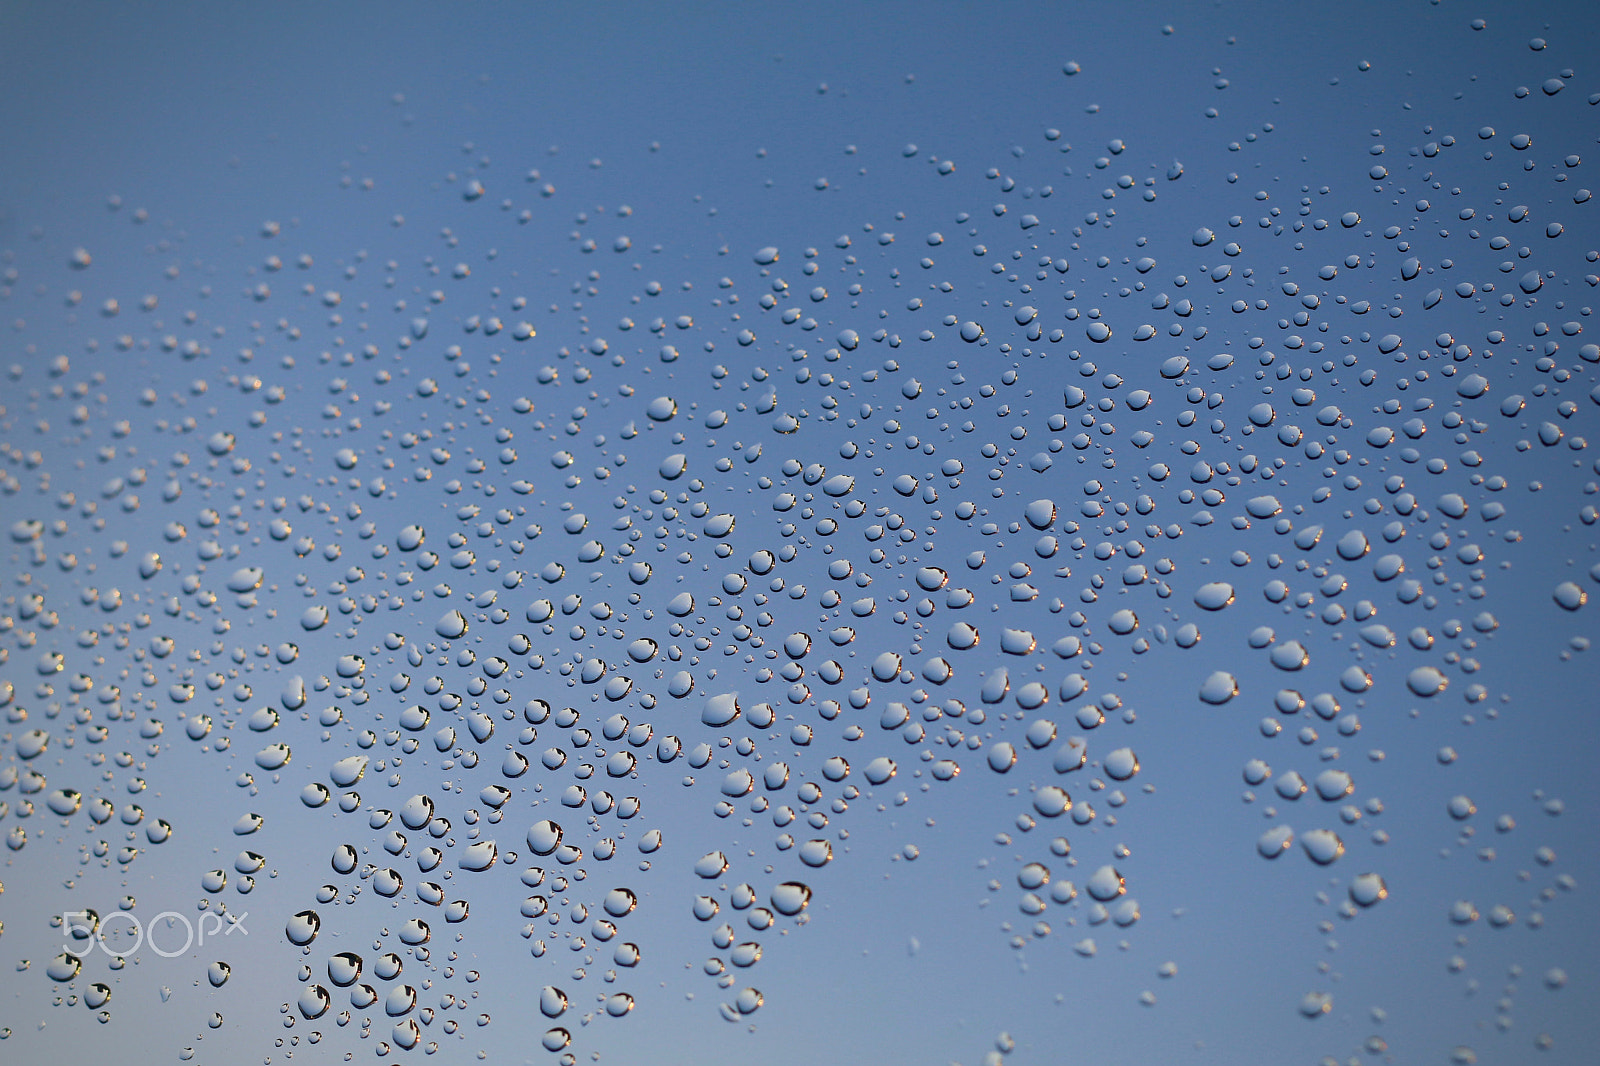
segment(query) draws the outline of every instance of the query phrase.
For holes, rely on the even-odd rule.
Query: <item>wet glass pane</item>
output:
[[[1594,629],[1600,477],[1595,303],[1600,243],[1592,196],[1600,23],[1580,4],[829,6],[601,9],[553,6],[7,9],[0,16],[0,548],[0,1060],[182,1061],[791,1062],[1592,1062],[1598,1012]]]

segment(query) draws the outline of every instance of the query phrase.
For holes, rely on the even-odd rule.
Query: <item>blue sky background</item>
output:
[[[0,678],[11,686],[1,768],[45,775],[0,791],[0,1022],[8,1055],[420,1056],[392,1040],[383,999],[363,1011],[327,980],[334,951],[358,951],[379,994],[409,982],[436,1015],[421,1037],[450,1059],[557,1061],[539,1038],[553,1024],[573,1035],[567,1054],[629,1064],[760,1056],[763,1061],[1584,1061],[1595,1037],[1593,606],[1563,610],[1562,581],[1592,592],[1595,19],[1583,4],[1383,4],[1319,11],[1269,4],[277,8],[271,16],[208,4],[0,9],[0,439],[7,444]],[[592,831],[557,799],[582,760],[568,729],[497,718],[474,769],[430,742],[459,717],[422,693],[436,672],[459,694],[479,667],[438,665],[442,611],[472,614],[461,642],[510,669],[513,712],[529,699],[652,723],[636,777],[584,785],[639,797],[641,816]],[[465,845],[479,789],[514,789],[502,821],[478,826],[520,854],[528,824],[553,816],[588,852],[585,881],[551,895],[587,907],[526,939],[525,856],[468,874],[448,849],[435,873],[418,870],[424,831],[396,858],[368,815],[426,793]],[[127,896],[145,917],[248,910],[249,941],[111,968],[97,955],[69,988],[44,971],[59,946],[49,915]],[[358,783],[360,811],[299,801],[405,705],[433,709],[418,752]],[[800,807],[799,781],[822,785],[826,828],[716,816],[729,770],[791,767],[770,804]],[[867,509],[828,537],[772,502],[782,491],[833,502],[783,461],[850,474]],[[885,705],[927,690],[986,716],[909,742],[879,726]],[[175,835],[165,844],[42,801],[57,787],[137,804]],[[749,930],[734,889],[804,879],[810,906]],[[1079,895],[1037,936],[1017,877],[1027,862]],[[613,965],[591,925],[611,887],[640,897],[617,921],[643,959]],[[703,969],[727,920],[763,956],[724,990]],[[1092,925],[1090,874],[1115,864],[1141,917]],[[687,454],[695,498],[737,518],[725,561],[663,457]],[[700,664],[666,662],[673,596],[694,594]],[[325,858],[341,843],[407,884],[393,905]],[[787,680],[757,678],[787,633],[813,642],[791,704]],[[405,585],[395,537],[420,522],[443,562]],[[1032,814],[1031,792],[1058,783],[1098,816],[1088,825]],[[1292,769],[1309,782],[1331,767],[1349,772],[1348,799],[1272,791]],[[747,717],[715,730],[700,720],[705,695],[737,689]],[[1276,714],[1274,694],[1330,693],[1341,715]],[[1056,502],[1057,556],[1044,560],[1023,509]],[[1372,565],[1390,551],[1428,599],[1403,603]],[[711,745],[704,770],[655,758],[657,738]],[[782,832],[832,843],[820,870],[773,846]],[[602,657],[635,688],[615,703],[580,671]],[[1330,867],[1309,862],[1304,833],[1336,829],[1346,854]],[[1382,874],[1388,899],[1341,915],[1353,878]],[[315,907],[323,929],[307,953],[283,935],[290,915]],[[977,602],[964,610],[916,585],[931,565]],[[650,580],[635,584],[619,514],[643,531]],[[448,924],[416,886],[437,879],[471,914]],[[1061,739],[1085,737],[1092,765],[1057,775]],[[365,656],[367,703],[337,678],[346,652]],[[394,935],[414,915],[433,929],[426,960]],[[559,1022],[538,1015],[538,990],[562,987],[573,1002]],[[225,751],[185,736],[187,716],[208,712]],[[267,863],[247,896],[232,859],[242,847]],[[882,651],[903,655],[916,678],[873,680]],[[741,987],[764,1005],[732,1025],[718,1015]],[[244,565],[264,573],[253,606],[226,583]],[[692,669],[696,691],[681,701],[652,672]],[[1240,694],[1221,707],[1197,697],[1215,670]],[[304,721],[279,696],[294,675],[312,688]],[[1131,747],[1140,771],[1111,781],[1100,760]],[[1273,825],[1298,834],[1272,862],[1256,842]],[[1422,699],[1405,684],[1432,665],[1449,687]],[[276,776],[253,755],[272,739],[293,748]],[[334,1006],[312,1021],[294,1005],[327,984]],[[1245,511],[1269,491],[1295,531]],[[356,902],[317,906],[317,886],[362,887]],[[666,843],[641,870],[633,841],[660,828]],[[108,1021],[83,1006],[84,988],[112,987]],[[1210,613],[1195,591],[1215,580],[1236,602]],[[1025,659],[1001,651],[1001,629],[1038,639]],[[1015,692],[1044,683],[1045,706],[1016,715]],[[891,512],[922,535],[869,539]],[[1310,663],[1295,673],[1270,662],[1299,640]],[[1041,716],[1060,740],[1037,751],[1023,738]],[[370,975],[381,952],[406,958],[396,981]],[[981,690],[1007,668],[1013,695],[986,705]],[[520,746],[535,769],[511,781],[498,770]],[[955,666],[942,689],[920,665],[941,654]],[[975,649],[945,641],[955,621],[978,627]],[[723,877],[699,878],[695,860],[720,849]],[[1340,537],[1360,529],[1370,551],[1341,557]],[[273,736],[251,731],[250,714],[276,707]],[[1018,751],[1004,774],[989,768],[991,746]],[[753,553],[797,551],[758,576]],[[1373,687],[1341,688],[1346,668],[1366,668]],[[1079,706],[1118,698],[1087,730]],[[1328,1011],[1302,1016],[1306,994],[1331,993]],[[895,778],[865,779],[875,758],[893,758]],[[323,603],[333,614],[313,633],[301,613]],[[627,1016],[606,1016],[609,993],[634,998]],[[225,959],[232,978],[214,990],[206,965]],[[749,723],[763,700],[779,710],[770,728]],[[1049,652],[1074,634],[1085,647],[1065,661]],[[672,420],[652,421],[650,401],[670,396]],[[263,815],[256,834],[234,835],[241,814]],[[1453,924],[1451,907],[1470,900],[1480,917]],[[1476,813],[1453,819],[1448,803],[1469,795]]]

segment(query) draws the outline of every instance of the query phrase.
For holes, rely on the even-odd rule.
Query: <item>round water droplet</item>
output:
[[[615,918],[621,918],[631,913],[637,905],[637,897],[631,890],[619,887],[609,890],[602,903],[603,907],[607,914]]]
[[[1315,1018],[1320,1017],[1331,1012],[1333,999],[1331,993],[1321,992],[1307,992],[1299,1004],[1299,1010],[1302,1015],[1308,1018]]]
[[[460,869],[472,872],[479,872],[490,869],[496,863],[498,856],[497,847],[494,841],[480,841],[471,842],[466,846],[459,861]]]
[[[1290,640],[1275,644],[1268,656],[1275,667],[1285,671],[1297,671],[1308,665],[1310,658],[1308,651],[1297,641]]]
[[[1123,876],[1112,865],[1102,865],[1088,879],[1085,886],[1091,897],[1100,902],[1107,902],[1120,896],[1126,891]]]
[[[54,982],[65,983],[74,979],[78,974],[81,968],[81,960],[79,956],[67,953],[62,953],[52,958],[45,968],[46,975]]]
[[[569,1001],[565,992],[557,987],[547,985],[542,988],[539,994],[539,1006],[541,1011],[546,1017],[555,1018],[559,1017],[568,1009]]]
[[[1321,866],[1331,864],[1344,854],[1344,846],[1342,841],[1334,831],[1323,829],[1313,829],[1302,834],[1301,845],[1310,859]]]
[[[1054,818],[1072,809],[1072,800],[1066,790],[1054,785],[1047,785],[1038,789],[1034,796],[1033,803],[1034,809],[1045,817]]]
[[[329,957],[327,968],[329,979],[336,986],[347,987],[357,981],[362,974],[363,961],[360,956],[352,952],[341,952]]]
[[[561,843],[563,834],[562,827],[553,821],[546,819],[535,823],[527,832],[527,843],[530,850],[539,855],[548,855],[553,853]]]
[[[1257,851],[1263,858],[1274,859],[1286,852],[1292,845],[1294,837],[1292,830],[1287,826],[1275,826],[1262,833],[1257,842]]]
[[[1332,802],[1350,795],[1355,789],[1353,778],[1348,772],[1338,769],[1327,769],[1316,775],[1314,786],[1319,797],[1326,802]]]
[[[1422,666],[1413,669],[1407,676],[1406,683],[1411,692],[1420,697],[1431,697],[1445,690],[1448,684],[1448,679],[1442,671],[1432,666]]]
[[[826,865],[833,859],[831,845],[827,840],[815,839],[802,844],[798,850],[798,855],[802,863],[809,867],[818,868]]]
[[[1557,585],[1553,594],[1554,601],[1565,610],[1576,611],[1585,605],[1587,601],[1587,592],[1573,581],[1566,581]]]
[[[320,917],[315,911],[305,910],[292,915],[286,926],[286,935],[290,942],[300,946],[308,945],[316,938],[321,922]]]
[[[1203,702],[1214,705],[1222,705],[1233,699],[1239,692],[1237,681],[1231,673],[1219,670],[1212,673],[1202,683],[1199,690],[1199,697]]]
[[[807,885],[797,882],[785,882],[774,886],[769,896],[772,907],[780,914],[791,916],[797,915],[806,909],[811,897],[811,890]]]
[[[366,756],[357,755],[344,758],[335,763],[330,769],[330,778],[338,787],[347,788],[353,786],[363,777],[368,761]],[[260,760],[258,755],[258,765]]]
[[[761,993],[753,988],[746,987],[739,990],[735,995],[734,1006],[740,1016],[744,1016],[754,1013],[763,1005],[764,999]]]
[[[946,641],[949,647],[954,650],[967,650],[977,646],[981,640],[978,630],[968,622],[957,622],[952,624],[947,632]]]
[[[310,984],[303,989],[298,999],[297,1006],[302,1016],[309,1020],[321,1017],[331,1007],[331,995],[325,987],[319,984]]]
[[[1102,765],[1108,777],[1118,781],[1127,781],[1139,772],[1140,767],[1137,757],[1131,748],[1123,747],[1111,751],[1103,758]]]
[[[1387,898],[1388,890],[1383,878],[1375,873],[1363,873],[1352,879],[1349,889],[1349,895],[1352,901],[1362,907],[1370,907]]]
[[[894,777],[896,773],[896,765],[894,760],[886,757],[879,757],[868,763],[863,772],[868,781],[874,785],[882,785]]]
[[[701,721],[706,725],[716,727],[726,726],[740,716],[740,706],[736,693],[719,693],[708,698],[702,708]]]
[[[727,858],[721,851],[712,851],[697,860],[694,866],[694,871],[699,877],[709,880],[720,877],[727,869],[729,865]]]

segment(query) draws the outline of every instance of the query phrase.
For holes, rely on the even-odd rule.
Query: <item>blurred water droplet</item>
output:
[[[1227,703],[1239,693],[1238,685],[1232,674],[1222,671],[1215,671],[1204,680],[1199,691],[1199,698],[1208,704],[1219,705]]]
[[[1366,873],[1355,876],[1350,883],[1349,894],[1352,901],[1363,907],[1370,907],[1388,897],[1388,889],[1382,877],[1374,873]]]

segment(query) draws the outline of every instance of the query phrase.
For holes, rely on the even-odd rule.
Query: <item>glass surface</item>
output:
[[[0,545],[0,1061],[101,1061],[878,1062],[1593,1062],[1600,1011],[1595,605],[1600,260],[1592,195],[1600,22],[1589,4],[1408,2],[1382,5],[464,5],[0,7]]]

